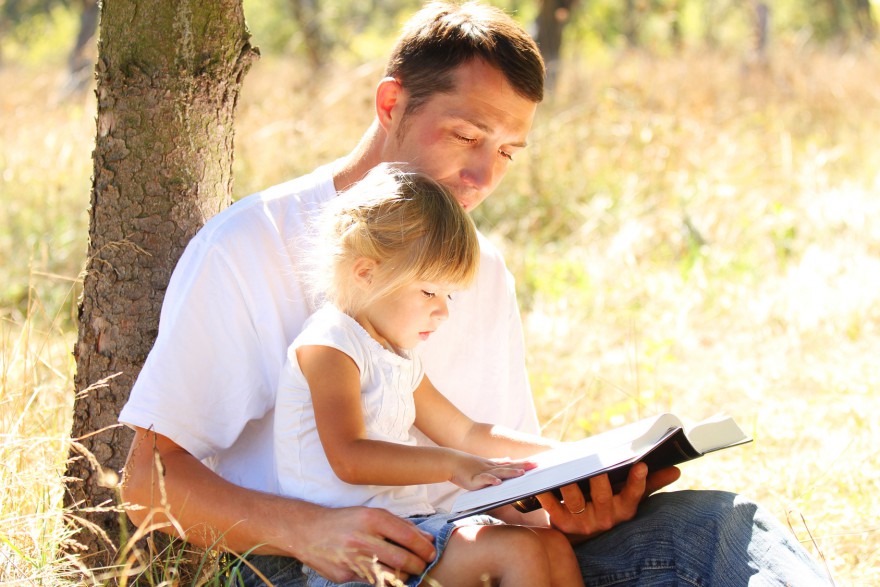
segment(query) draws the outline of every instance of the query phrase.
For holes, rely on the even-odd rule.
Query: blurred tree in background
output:
[[[98,12],[98,0],[0,0],[0,64],[3,57],[2,47],[8,42],[26,45],[33,42],[35,36],[40,35],[45,26],[45,21],[52,18],[54,11],[67,12],[74,16],[79,22],[76,38],[68,48],[68,66],[73,73],[90,67],[93,63],[93,56],[88,55],[87,45],[93,41],[97,30]]]

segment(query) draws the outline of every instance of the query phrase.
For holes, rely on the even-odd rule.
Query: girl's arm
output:
[[[501,426],[475,422],[457,408],[433,386],[429,379],[425,377],[415,392],[416,419],[415,424],[421,431],[438,445],[489,458],[496,457],[521,459],[547,450],[561,444],[538,436],[521,432]]]
[[[438,447],[418,447],[368,439],[362,409],[359,370],[351,358],[339,350],[323,346],[303,346],[296,350],[297,360],[310,388],[319,436],[330,465],[341,480],[351,484],[370,485],[409,485],[451,481],[466,489],[474,489],[499,483],[504,479],[521,475],[529,467],[528,463],[497,462],[456,450]]]

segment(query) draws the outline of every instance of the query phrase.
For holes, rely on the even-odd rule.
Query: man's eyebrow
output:
[[[453,118],[475,127],[485,133],[490,134],[492,131],[491,127],[482,122],[471,119],[455,114],[450,114],[451,118]],[[526,141],[515,141],[516,142],[505,143],[511,147],[524,148],[528,145]]]

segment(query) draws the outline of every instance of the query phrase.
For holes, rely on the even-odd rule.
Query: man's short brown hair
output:
[[[408,104],[406,114],[411,114],[436,93],[451,92],[454,88],[454,69],[477,58],[501,71],[516,93],[538,104],[543,99],[545,66],[536,43],[513,19],[500,9],[474,2],[459,5],[445,2],[432,2],[417,13],[406,23],[386,67],[385,75],[396,78],[408,93]]]

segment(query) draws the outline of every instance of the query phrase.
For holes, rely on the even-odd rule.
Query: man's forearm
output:
[[[360,562],[376,560],[386,567],[401,570],[403,574],[420,574],[436,554],[431,537],[411,523],[384,510],[364,507],[331,508],[242,488],[222,479],[189,453],[165,437],[138,428],[127,462],[123,483],[123,499],[132,506],[128,511],[130,519],[139,526],[144,524],[173,535],[184,535],[191,543],[207,548],[242,553],[275,554],[295,557],[337,583],[362,579]]]
[[[194,544],[209,548],[220,548],[235,552],[253,551],[265,554],[295,555],[299,545],[291,543],[290,527],[307,527],[314,512],[320,506],[241,488],[221,478],[190,454],[166,438],[145,430],[138,430],[130,452],[123,480],[122,495],[128,506],[129,517],[137,526],[145,523],[173,535],[181,535]]]

